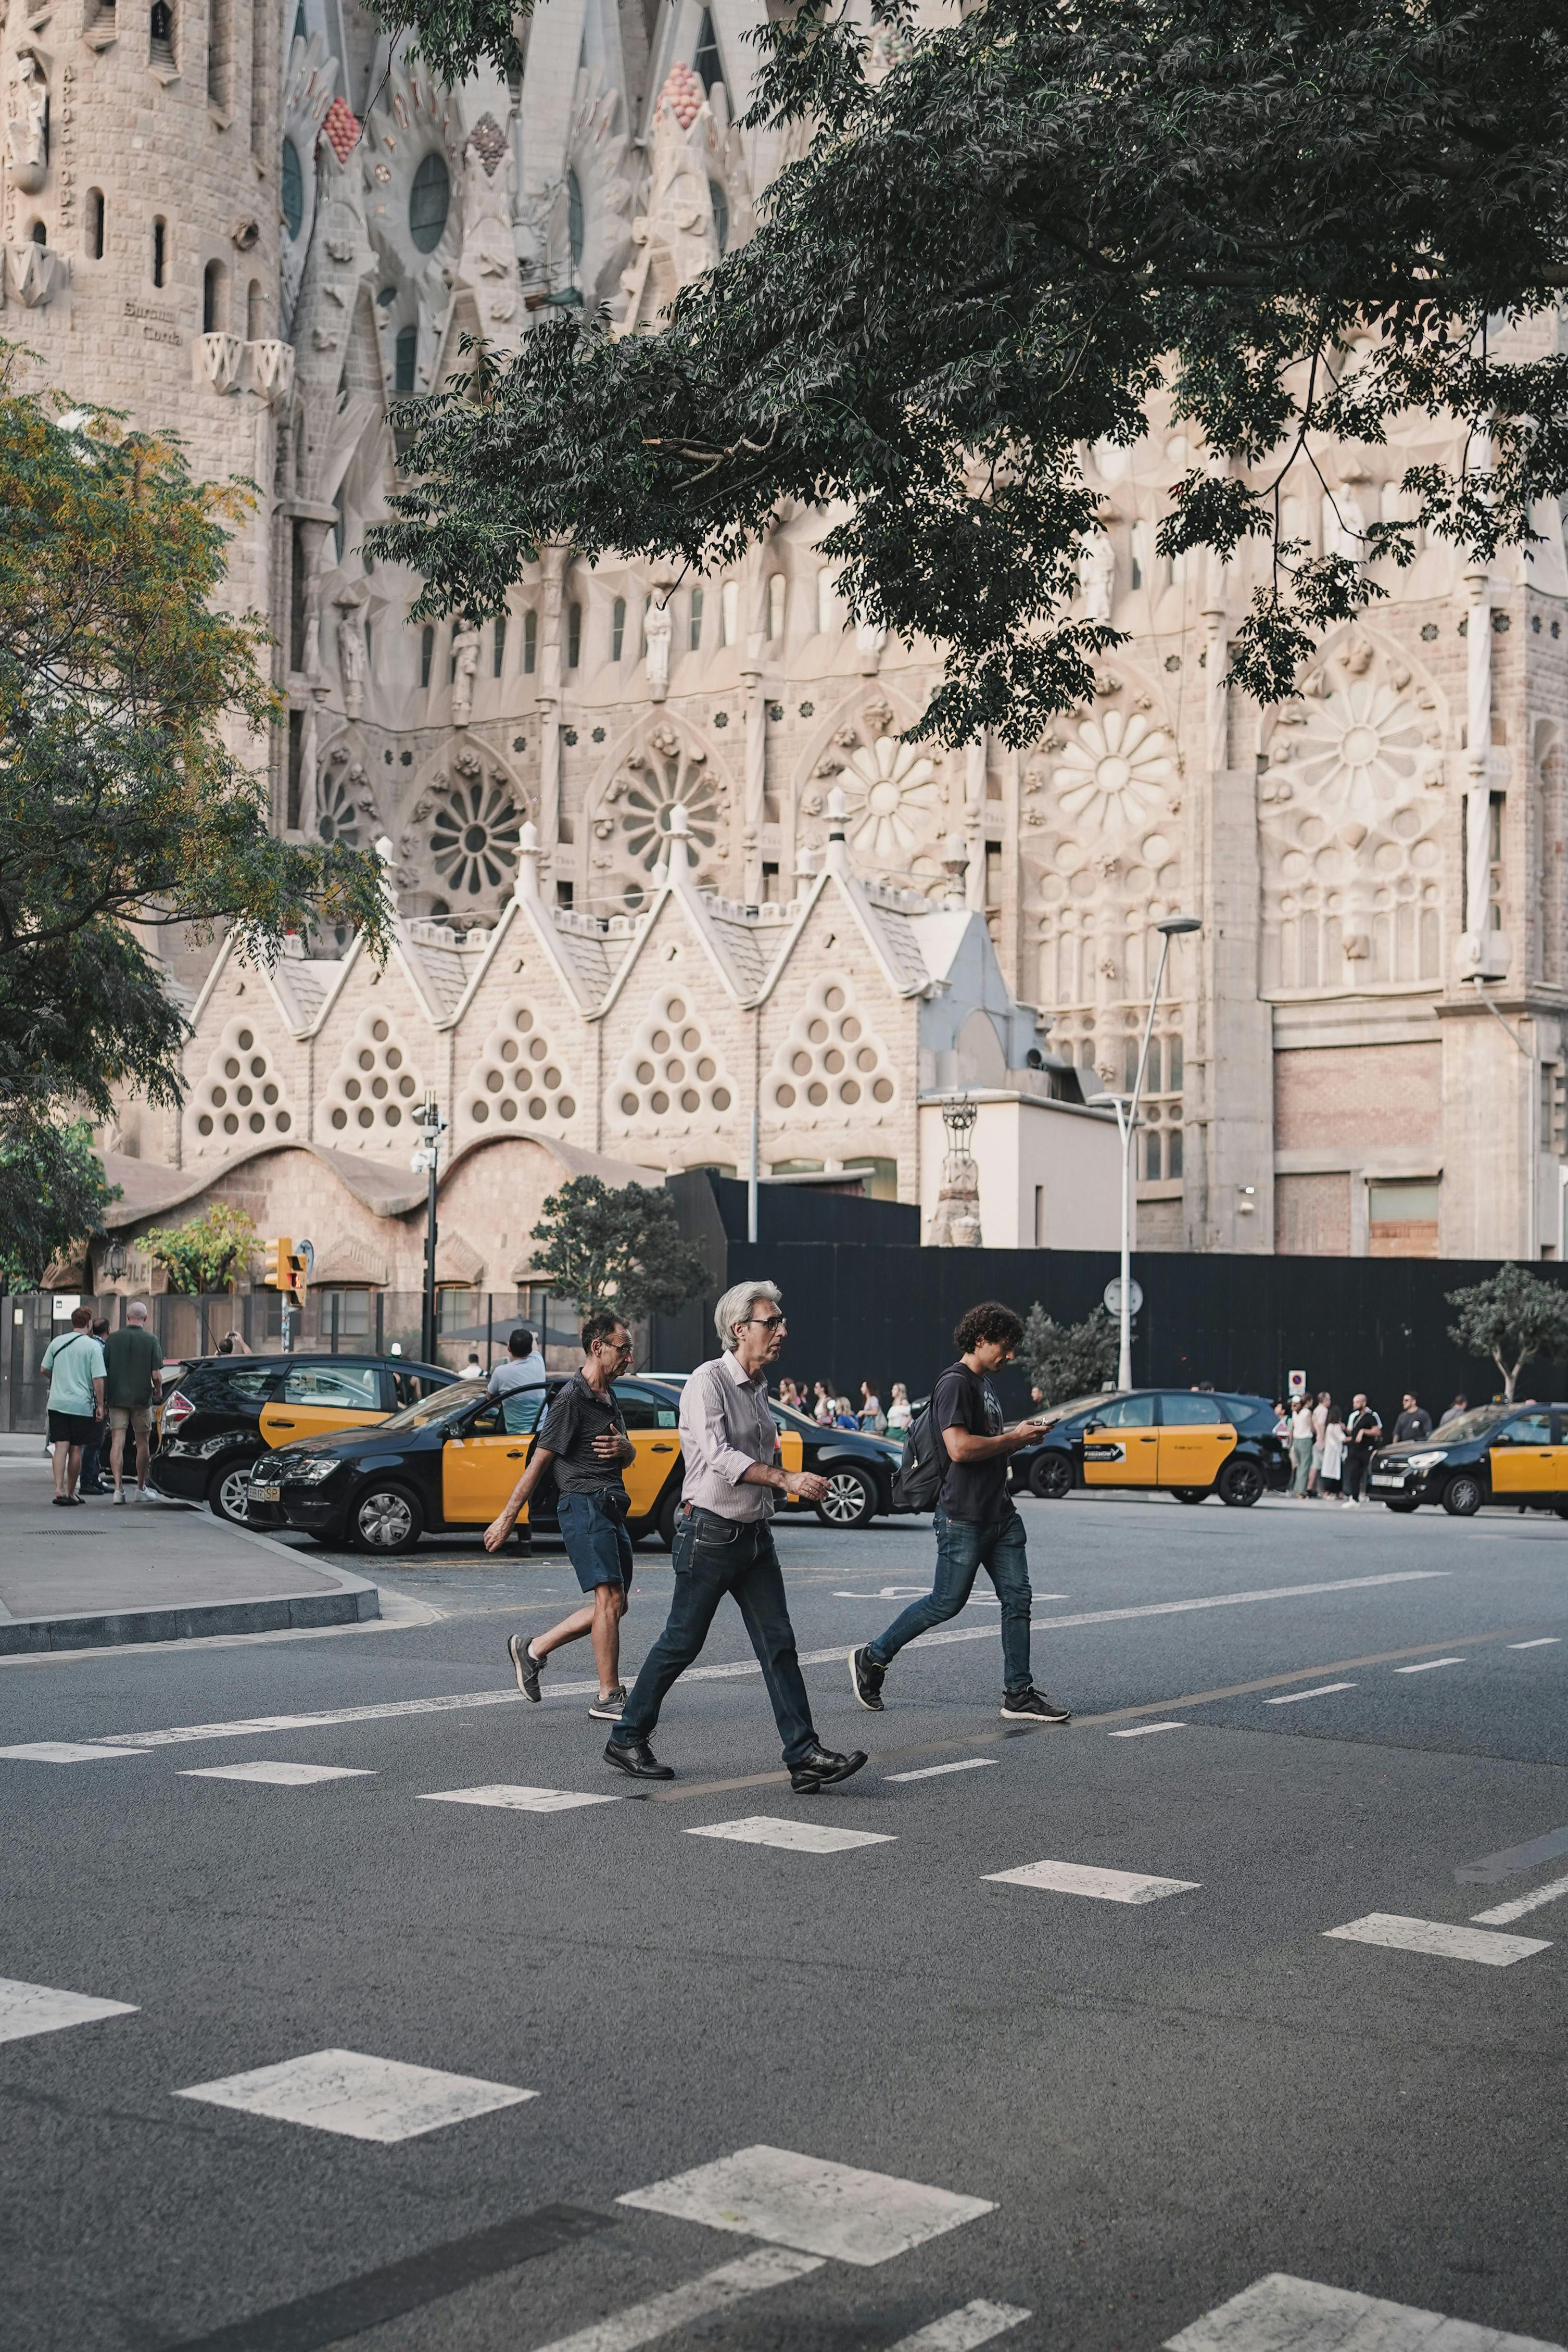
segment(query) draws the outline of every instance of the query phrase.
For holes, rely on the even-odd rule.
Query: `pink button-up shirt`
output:
[[[766,1371],[752,1380],[744,1373],[736,1352],[728,1351],[699,1366],[683,1386],[679,1416],[684,1473],[682,1500],[732,1520],[756,1520],[773,1514],[776,1490],[763,1484],[742,1484],[748,1467],[773,1464],[779,1434],[769,1413]]]

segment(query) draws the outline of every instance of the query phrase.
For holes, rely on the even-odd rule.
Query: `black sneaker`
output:
[[[507,1649],[515,1671],[518,1690],[530,1701],[538,1703],[541,1700],[540,1677],[544,1662],[534,1658],[525,1637],[518,1633],[508,1637]]]
[[[865,1647],[852,1650],[848,1660],[854,1696],[861,1706],[870,1711],[883,1711],[883,1703],[880,1692],[886,1670],[872,1661]]]
[[[1064,1724],[1071,1719],[1071,1711],[1031,1686],[1021,1693],[1004,1696],[1000,1715],[1005,1718]]]
[[[614,1768],[629,1776],[645,1780],[670,1780],[675,1777],[672,1769],[659,1764],[646,1740],[620,1741],[612,1736],[603,1751],[605,1760]]]
[[[620,1722],[627,1699],[627,1693],[624,1684],[619,1684],[609,1696],[594,1698],[588,1711],[591,1719],[611,1722]]]

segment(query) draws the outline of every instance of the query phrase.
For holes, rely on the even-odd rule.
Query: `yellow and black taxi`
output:
[[[479,1380],[454,1380],[373,1428],[298,1442],[255,1466],[250,1491],[255,1519],[267,1511],[326,1544],[387,1553],[407,1552],[427,1533],[478,1532],[498,1515],[522,1471],[548,1405],[567,1383],[554,1375],[543,1386],[492,1400]],[[613,1385],[635,1457],[623,1474],[631,1503],[627,1524],[632,1541],[653,1532],[670,1544],[681,1489],[677,1390],[628,1378]],[[553,1529],[554,1506],[548,1500],[523,1512],[519,1528]]]
[[[1274,1435],[1275,1410],[1270,1400],[1251,1395],[1153,1388],[1082,1397],[1051,1409],[1051,1423],[1040,1445],[1021,1450],[1011,1458],[1011,1486],[1045,1499],[1061,1499],[1075,1489],[1166,1489],[1185,1503],[1199,1503],[1214,1493],[1228,1506],[1245,1507],[1290,1483],[1290,1459],[1284,1442]]]
[[[1531,1402],[1480,1407],[1448,1421],[1426,1438],[1381,1448],[1370,1464],[1369,1495],[1396,1512],[1409,1513],[1425,1504],[1439,1504],[1452,1516],[1471,1516],[1486,1502],[1525,1508],[1551,1509],[1568,1518],[1568,1404]]]
[[[215,1356],[184,1360],[172,1381],[166,1373],[158,1446],[149,1473],[155,1490],[174,1499],[207,1503],[217,1517],[237,1524],[266,1524],[250,1518],[248,1498],[252,1467],[276,1449],[323,1434],[366,1430],[453,1382],[455,1375],[442,1368],[400,1359],[362,1355]]]

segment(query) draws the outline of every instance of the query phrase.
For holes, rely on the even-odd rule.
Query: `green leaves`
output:
[[[214,1202],[202,1215],[181,1227],[152,1229],[141,1235],[141,1244],[166,1271],[172,1289],[198,1295],[234,1285],[256,1255],[257,1230],[248,1213],[221,1201]]]
[[[107,1185],[85,1120],[65,1122],[15,1107],[0,1116],[0,1293],[19,1293],[37,1289],[50,1263],[102,1231],[102,1211],[120,1195],[120,1188]]]
[[[1533,1358],[1555,1364],[1568,1360],[1568,1293],[1516,1263],[1508,1263],[1481,1283],[1447,1293],[1447,1302],[1457,1313],[1448,1335],[1455,1345],[1472,1354],[1491,1359],[1504,1377],[1505,1395],[1511,1401],[1521,1367]]]
[[[834,0],[810,0],[759,30],[764,62],[752,120],[815,124],[809,149],[772,184],[757,235],[677,297],[662,333],[614,339],[602,321],[560,318],[535,330],[473,400],[460,382],[414,407],[409,484],[373,545],[426,574],[423,611],[490,610],[544,541],[720,569],[789,502],[848,509],[822,542],[857,617],[942,648],[946,672],[923,725],[953,743],[985,725],[1019,745],[1085,695],[1112,631],[1071,614],[1083,535],[1103,510],[1086,452],[1181,431],[1200,453],[1168,486],[1161,547],[1236,565],[1251,610],[1234,640],[1234,678],[1264,700],[1288,696],[1312,638],[1386,592],[1373,566],[1412,560],[1422,531],[1482,556],[1531,537],[1531,502],[1568,488],[1568,355],[1557,353],[1549,313],[1568,277],[1568,35],[1556,0],[988,0],[910,40],[911,12],[882,0],[877,49]],[[1427,446],[1403,477],[1399,513],[1374,520],[1355,550],[1312,558],[1281,529],[1281,485],[1317,504],[1334,445],[1376,447],[1416,419]],[[488,42],[486,5],[399,0],[433,37]]]
[[[664,1190],[632,1183],[613,1191],[596,1177],[574,1177],[544,1202],[544,1217],[530,1237],[544,1246],[534,1257],[533,1277],[575,1301],[583,1318],[609,1307],[631,1322],[652,1314],[671,1314],[706,1287],[709,1277],[700,1251],[681,1235],[674,1202]]]
[[[1116,1374],[1119,1347],[1118,1328],[1103,1306],[1096,1306],[1085,1320],[1076,1325],[1059,1324],[1038,1302],[1029,1310],[1019,1354],[1045,1405],[1053,1405],[1097,1390]]]

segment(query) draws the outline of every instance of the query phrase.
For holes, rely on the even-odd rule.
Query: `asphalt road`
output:
[[[927,1579],[929,1529],[895,1523],[848,1538],[798,1522],[779,1533],[820,1734],[873,1760],[840,1791],[793,1797],[737,1614],[721,1612],[704,1667],[674,1693],[655,1744],[680,1777],[651,1796],[612,1776],[586,1714],[587,1647],[552,1664],[541,1707],[517,1698],[504,1638],[548,1623],[575,1591],[560,1555],[497,1567],[456,1545],[387,1577],[405,1620],[373,1628],[0,1665],[0,1741],[116,1744],[78,1762],[1,1757],[0,2140],[8,2352],[289,2352],[344,2341],[361,2352],[624,2352],[644,2341],[721,2352],[949,2352],[990,2340],[1023,2352],[1142,2352],[1257,2290],[1185,2344],[1247,2352],[1311,2341],[1401,2350],[1421,2329],[1356,2297],[1567,2344],[1564,2038],[1568,2038],[1568,1533],[1555,1519],[1100,1501],[1028,1505],[1040,1682],[1077,1711],[1063,1731],[1004,1726],[994,1600],[897,1662],[881,1717],[854,1707],[842,1659]],[[626,1640],[633,1665],[663,1618],[668,1558],[642,1550]],[[865,1840],[821,1853],[706,1832],[756,1820]],[[543,1811],[430,1799],[499,1785],[616,1800]],[[259,1763],[336,1768],[304,1785],[204,1775]],[[1562,1881],[1554,1899],[1458,1940],[1442,1934]],[[1441,2352],[1482,2352],[1492,2338],[1458,2329]],[[76,2021],[64,1994],[122,2007]]]

